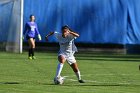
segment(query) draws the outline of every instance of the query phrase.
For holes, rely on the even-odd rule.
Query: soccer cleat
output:
[[[79,80],[79,83],[86,83],[82,80]]]
[[[33,55],[32,59],[36,59],[35,55],[34,57]]]
[[[58,79],[58,77],[55,77],[54,80],[54,84],[57,85],[59,84]]]
[[[27,58],[31,60],[32,60],[32,59],[31,55],[30,57]]]

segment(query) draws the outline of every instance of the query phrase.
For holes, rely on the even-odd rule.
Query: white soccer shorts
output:
[[[76,60],[74,56],[74,53],[70,54],[61,53],[57,56],[63,55],[61,56],[65,57],[66,60],[69,65],[74,64],[72,63],[76,63]]]

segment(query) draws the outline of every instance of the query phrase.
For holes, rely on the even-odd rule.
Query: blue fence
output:
[[[140,44],[140,0],[24,0],[24,25],[29,19],[29,15],[33,13],[36,17],[36,21],[38,25],[38,27],[42,37],[46,37],[44,36],[50,31],[60,31],[61,27],[62,26],[66,24],[68,25],[74,30],[80,34],[80,36],[76,41],[76,42],[81,43],[98,43],[129,44]],[[56,40],[52,37],[49,42],[56,42]],[[45,42],[45,38],[42,38],[44,39],[40,42]],[[13,4],[9,4],[10,7]],[[6,37],[6,35],[2,35],[5,36],[3,37],[2,38]],[[0,28],[3,29],[4,31],[4,28]],[[0,8],[2,7],[1,5]]]

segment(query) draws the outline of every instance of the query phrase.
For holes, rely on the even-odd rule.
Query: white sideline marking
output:
[[[89,80],[84,80],[85,82],[90,83],[96,83],[94,82],[99,83],[104,83],[102,84],[107,83],[108,85],[108,82],[102,82]],[[122,83],[114,82],[110,82],[114,84],[118,84],[125,85],[123,84],[130,85],[132,83],[127,83],[123,82],[125,83],[121,82]],[[76,81],[78,80],[72,79],[66,79],[72,81]]]
[[[98,81],[95,81],[85,80],[83,81],[90,82],[94,82],[94,83]],[[72,81],[76,81],[78,80],[72,79],[66,79]]]
[[[85,82],[90,83],[96,83],[94,82],[99,83],[110,83],[108,82],[103,82],[90,80],[84,80]],[[114,84],[119,84],[124,85],[122,84],[130,85],[132,83],[124,82],[110,82]],[[71,79],[68,79],[68,77],[74,77],[76,75],[71,75],[73,76],[63,76],[65,80],[67,77],[67,80],[73,81],[77,81],[77,80],[69,78]],[[99,75],[116,75],[114,74],[98,74]],[[130,75],[128,74],[121,74],[124,75]],[[89,73],[89,75],[90,75],[90,74]],[[91,75],[92,75],[92,74],[91,73]],[[87,76],[87,75],[86,74],[86,76]],[[97,74],[96,74],[96,75],[97,75]]]
[[[85,75],[80,75],[83,76],[113,76],[117,75],[128,76],[140,76],[140,74],[89,74]],[[75,77],[75,75],[70,75],[72,76],[62,76],[65,77]]]
[[[89,74],[85,75],[80,75],[83,76],[111,76],[116,75],[129,76],[140,76],[140,74]]]

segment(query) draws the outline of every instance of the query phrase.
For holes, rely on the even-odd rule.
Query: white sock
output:
[[[57,77],[61,76],[60,75],[64,64],[60,63],[59,63],[57,67],[56,76]]]
[[[78,72],[75,72],[76,76],[77,76],[78,80],[81,80],[81,77],[79,69]]]

